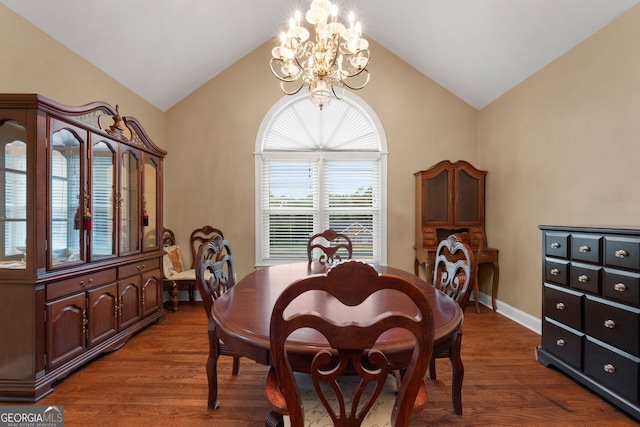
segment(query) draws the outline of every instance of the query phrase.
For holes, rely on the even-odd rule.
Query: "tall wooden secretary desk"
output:
[[[495,301],[499,276],[498,249],[487,247],[485,228],[485,176],[488,172],[477,169],[468,162],[461,160],[454,162],[443,160],[428,169],[414,173],[416,182],[415,235],[415,249],[414,272],[418,276],[420,266],[424,264],[427,281],[431,282],[435,253],[439,242],[454,233],[468,233],[470,240],[469,244],[474,251],[478,265],[489,264],[493,266],[492,294],[492,309],[496,309]],[[478,296],[476,287],[476,309],[478,310]]]

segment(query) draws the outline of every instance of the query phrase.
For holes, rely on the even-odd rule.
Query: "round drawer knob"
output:
[[[590,252],[590,247],[588,246],[582,246],[579,248],[579,252],[584,253]]]
[[[614,321],[609,319],[609,320],[604,321],[604,326],[607,328],[611,329],[615,327],[615,323]]]
[[[585,283],[589,281],[589,280],[588,276],[584,275],[580,275],[578,278],[578,281],[582,283]]]
[[[561,247],[560,243],[555,242],[550,244],[551,248],[556,249]]]
[[[562,347],[563,347],[567,344],[566,343],[563,339],[559,339],[556,341],[556,345]]]
[[[614,365],[610,364],[605,364],[603,367],[604,371],[608,373],[614,373],[615,371],[616,370]]]
[[[556,276],[560,274],[560,273],[559,269],[555,269],[555,268],[550,271],[551,276],[552,275],[555,275]]]
[[[618,292],[624,292],[627,288],[625,284],[621,283],[618,283],[614,285],[614,290]]]
[[[616,250],[615,253],[615,257],[620,258],[624,258],[628,256],[628,252],[624,250]]]
[[[565,305],[564,303],[560,302],[556,304],[556,309],[559,310],[564,310],[566,306]]]

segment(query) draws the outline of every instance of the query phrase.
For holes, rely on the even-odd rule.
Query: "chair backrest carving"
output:
[[[191,233],[190,238],[190,246],[191,250],[192,260],[191,268],[194,269],[196,264],[196,259],[199,248],[206,242],[218,235],[224,238],[223,232],[218,229],[208,225],[206,225],[201,228],[196,229]]]
[[[173,231],[171,229],[165,228],[163,230],[162,243],[162,247],[172,246],[176,245],[175,235]]]
[[[196,284],[203,301],[204,308],[211,323],[211,310],[214,302],[217,298],[235,285],[235,276],[233,256],[231,244],[218,233],[211,239],[201,245],[196,257],[195,274],[196,272]]]
[[[433,280],[433,286],[451,297],[458,302],[463,311],[467,305],[472,291],[474,287],[477,273],[477,268],[473,251],[467,242],[470,240],[466,233],[460,234],[453,234],[442,240],[438,245],[435,256]]]
[[[308,260],[312,261],[314,256],[314,252],[319,252],[319,256],[318,261],[325,262],[332,262],[335,260],[341,260],[340,255],[336,253],[342,249],[341,253],[346,251],[347,259],[352,259],[353,247],[351,239],[345,234],[338,233],[332,229],[328,229],[320,233],[314,235],[308,240],[307,248]]]
[[[272,313],[270,327],[270,341],[273,361],[282,394],[285,400],[292,426],[302,426],[304,421],[304,410],[285,347],[286,339],[298,329],[311,328],[323,335],[335,351],[321,350],[314,355],[311,367],[311,379],[320,399],[330,415],[334,426],[359,426],[376,401],[382,387],[393,369],[384,353],[374,348],[377,339],[389,329],[403,328],[416,338],[416,342],[410,363],[396,395],[391,420],[392,426],[406,426],[418,394],[424,387],[424,376],[432,354],[434,331],[432,310],[422,290],[401,278],[393,275],[381,275],[370,265],[356,261],[348,261],[337,265],[324,275],[311,276],[296,281],[286,288],[276,301]],[[345,323],[343,319],[330,318],[316,309],[300,312],[289,306],[296,298],[309,291],[323,291],[345,306],[345,310],[359,305],[378,291],[392,295],[396,292],[404,293],[415,303],[417,314],[407,314],[400,312],[385,312],[365,321]],[[362,379],[353,395],[344,395],[337,378],[346,373],[359,375]],[[334,391],[328,393],[340,403],[337,412],[334,404],[330,404],[324,392],[318,390],[326,389],[327,383]],[[375,392],[360,394],[364,389],[370,390],[372,385]]]

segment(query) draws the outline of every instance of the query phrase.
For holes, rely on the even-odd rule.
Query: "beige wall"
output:
[[[500,249],[501,270],[499,300],[540,318],[541,302],[541,234],[537,225],[592,225],[625,226],[639,225],[640,193],[638,186],[640,179],[640,47],[640,6],[637,6],[482,110],[479,119],[479,166],[490,171],[487,177],[487,234],[491,245]]]
[[[277,79],[270,72],[268,62],[275,39],[267,42],[207,83],[168,111],[166,125],[169,156],[166,161],[165,198],[165,224],[175,231],[182,245],[188,244],[189,233],[195,227],[208,224],[221,228],[234,247],[238,278],[252,270],[255,262],[255,214],[254,153],[257,133],[262,120],[273,105],[282,98]],[[465,159],[475,163],[477,159],[476,140],[478,112],[374,42],[372,46],[371,81],[367,87],[357,93],[376,113],[384,128],[388,145],[388,264],[413,272],[414,214],[414,172],[424,169],[443,159]]]
[[[41,31],[5,6],[0,4],[0,40],[2,40],[2,53],[0,61],[0,93],[38,93],[55,101],[72,106],[77,106],[96,101],[104,101],[114,106],[119,103],[121,115],[136,117],[157,146],[165,147],[165,114],[114,80],[106,74]],[[109,37],[102,31],[97,31],[94,37]],[[113,49],[118,50],[126,47],[118,45],[115,37]]]

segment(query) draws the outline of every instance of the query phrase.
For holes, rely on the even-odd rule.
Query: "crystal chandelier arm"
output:
[[[289,91],[284,87],[286,82],[285,81],[281,81],[280,84],[281,89],[285,95],[294,95],[298,93],[302,88],[304,86],[304,82],[301,80],[299,81],[299,85],[296,90],[290,91]]]
[[[349,76],[345,76],[341,81],[343,85],[352,90],[359,90],[363,88],[367,85],[369,81],[370,75],[367,69],[365,68],[363,69],[362,69],[357,73]],[[356,76],[362,73],[366,73],[366,77],[365,82],[359,85],[349,85],[345,79],[348,79]]]

